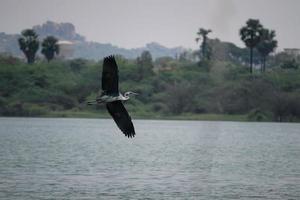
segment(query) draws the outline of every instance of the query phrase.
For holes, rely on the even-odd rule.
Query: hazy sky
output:
[[[291,47],[300,48],[300,41],[298,37],[300,36],[300,0],[0,0],[0,32],[13,33],[18,33],[22,30],[44,22],[48,20],[59,22],[70,22],[74,24],[78,33],[85,36],[87,40],[113,44],[122,47],[131,48],[143,46],[147,43],[154,41],[159,43],[168,47],[181,46],[196,49],[198,46],[195,42],[196,33],[199,27],[210,28],[213,32],[210,37],[217,37],[225,41],[230,41],[242,46],[238,35],[239,29],[245,23],[248,18],[258,18],[265,27],[276,30],[280,48]]]

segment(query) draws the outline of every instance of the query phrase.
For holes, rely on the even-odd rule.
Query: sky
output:
[[[276,31],[279,49],[288,48],[300,48],[300,41],[298,38],[300,35],[300,0],[0,0],[0,32],[13,33],[19,33],[26,28],[30,28],[35,25],[42,24],[48,20],[58,22],[69,22],[75,25],[77,32],[85,37],[89,41],[94,41],[102,43],[111,43],[119,47],[132,48],[140,47],[150,42],[157,42],[165,46],[170,47],[181,46],[187,48],[196,49],[199,45],[195,41],[197,31],[200,27],[210,29],[213,31],[209,36],[212,38],[218,38],[224,41],[230,41],[240,46],[244,46],[239,37],[239,30],[249,18],[259,19],[265,27]]]

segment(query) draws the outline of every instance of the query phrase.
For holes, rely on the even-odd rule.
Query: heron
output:
[[[135,130],[130,116],[127,111],[122,102],[130,99],[130,95],[137,95],[137,93],[131,91],[125,92],[123,96],[119,89],[118,66],[113,55],[110,56],[105,57],[103,61],[102,80],[102,89],[101,94],[97,96],[95,100],[91,101],[87,101],[88,105],[101,104],[105,104],[108,111],[119,128],[126,136],[131,138],[135,136]]]

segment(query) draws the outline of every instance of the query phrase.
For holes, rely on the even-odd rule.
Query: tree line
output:
[[[244,65],[228,61],[212,60],[206,63],[202,62],[201,64],[187,60],[180,60],[168,57],[160,58],[153,60],[149,52],[144,52],[136,59],[127,59],[119,55],[115,56],[120,69],[120,91],[132,90],[141,94],[125,105],[134,117],[153,118],[163,117],[170,118],[180,117],[184,119],[199,119],[203,116],[225,116],[217,119],[228,120],[274,121],[300,121],[300,70],[296,68],[284,68],[280,66],[284,61],[279,54],[272,60],[276,61],[267,73],[249,74],[249,70]],[[85,116],[92,117],[103,115],[105,107],[100,106],[92,107],[85,106],[85,102],[95,98],[101,85],[101,76],[102,60],[96,61],[81,59],[42,61],[28,65],[18,58],[0,55],[0,115],[9,116],[76,116],[81,117]]]
[[[223,115],[227,118],[220,119],[231,119],[261,121],[300,121],[300,80],[299,61],[285,52],[281,52],[274,55],[268,55],[276,48],[275,31],[269,30],[261,26],[258,20],[248,20],[245,27],[241,28],[245,41],[252,45],[247,48],[238,48],[234,44],[207,37],[213,30],[201,28],[198,32],[196,41],[201,42],[199,51],[195,54],[201,61],[189,58],[190,52],[184,53],[177,58],[164,57],[153,59],[149,51],[145,51],[135,59],[127,59],[120,55],[115,56],[120,69],[120,91],[131,90],[141,93],[138,97],[127,103],[127,107],[133,115],[142,117],[153,118],[159,116],[170,118],[180,116],[186,119],[204,115]],[[40,45],[37,34],[33,31],[23,31],[20,47],[28,57],[30,65],[24,64],[20,59],[9,56],[0,56],[0,115],[13,116],[92,116],[101,113],[101,106],[95,108],[85,107],[84,101],[95,98],[100,87],[102,60],[96,61],[81,59],[59,60],[51,61],[54,56],[47,59],[46,49],[50,49],[53,53],[55,48],[46,48],[54,44],[53,42],[47,43],[43,41],[41,46],[47,61],[34,62],[33,52],[37,52]],[[262,64],[261,71],[265,71],[266,56],[269,56],[268,63],[268,73],[256,73],[250,74],[244,63],[249,61],[251,70],[251,62]],[[229,55],[217,55],[224,47]],[[260,30],[254,33],[253,26]],[[263,53],[258,49],[269,49]],[[238,116],[238,118],[231,118],[231,116]],[[254,41],[259,43],[253,46]],[[247,31],[242,31],[246,26]]]
[[[278,44],[277,40],[275,40],[276,34],[274,30],[267,29],[262,25],[258,19],[250,19],[246,21],[246,25],[241,28],[239,32],[240,37],[250,51],[250,65],[249,70],[252,75],[253,71],[253,53],[255,48],[260,55],[261,59],[261,72],[265,72],[266,68],[266,60],[270,53],[274,52]],[[209,29],[200,28],[197,33],[198,37],[196,38],[196,42],[202,41],[200,47],[200,51],[199,58],[202,60],[210,60],[211,54],[211,47],[207,43],[208,38],[208,34],[213,31]]]
[[[18,42],[20,49],[24,54],[27,60],[28,65],[29,64],[33,64],[35,61],[36,53],[38,52],[40,45],[40,41],[39,41],[37,33],[32,29],[26,29],[21,32],[21,36],[18,40]],[[47,36],[41,43],[42,47],[41,52],[45,57],[49,63],[54,57],[56,53],[57,56],[59,54],[59,50],[58,39],[53,36]]]
[[[262,25],[258,19],[249,19],[244,26],[240,29],[239,34],[241,39],[250,50],[250,65],[249,70],[252,75],[253,71],[253,51],[255,48],[260,55],[261,59],[261,72],[265,72],[266,66],[266,60],[270,53],[274,52],[276,48],[278,43],[275,39],[276,34],[274,30],[270,30],[266,28]],[[26,29],[21,32],[21,36],[18,41],[20,48],[23,52],[27,59],[27,63],[32,64],[35,60],[35,56],[39,48],[39,43],[38,36],[33,29]],[[213,31],[210,29],[200,28],[197,33],[196,42],[202,41],[200,46],[200,50],[197,54],[201,61],[211,60],[210,59],[212,55],[212,51],[211,47],[208,43],[208,34]],[[48,36],[43,40],[42,44],[42,48],[41,52],[49,62],[54,58],[54,56],[59,54],[59,49],[58,40],[53,36]]]

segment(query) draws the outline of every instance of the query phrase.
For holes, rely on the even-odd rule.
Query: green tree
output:
[[[187,112],[191,110],[191,107],[194,108],[193,103],[195,94],[195,87],[190,84],[189,82],[183,81],[179,83],[175,82],[173,83],[169,83],[166,87],[164,101],[166,104],[170,113],[176,114],[180,114],[184,112]]]
[[[48,62],[49,62],[53,59],[55,54],[58,55],[59,53],[59,45],[57,44],[58,40],[57,38],[56,40],[56,38],[52,36],[49,36],[45,38],[42,43],[42,49],[41,53],[45,56]]]
[[[34,63],[35,59],[35,56],[39,48],[39,43],[38,36],[34,30],[32,29],[26,29],[21,32],[21,36],[18,40],[19,45],[21,50],[22,50],[25,55],[27,59],[27,63],[30,64]]]
[[[263,28],[264,27],[260,24],[259,20],[254,19],[250,19],[246,22],[246,26],[245,26],[240,29],[240,35],[241,39],[250,50],[250,73],[252,73],[253,65],[253,49],[257,46],[260,41],[261,36],[261,32]]]
[[[145,76],[150,75],[153,73],[153,63],[151,53],[148,51],[143,51],[140,57],[137,58],[138,72],[139,76],[139,80],[142,80]]]
[[[299,64],[297,63],[296,59],[293,59],[285,61],[279,66],[283,69],[295,69],[295,70],[299,68]]]
[[[275,50],[277,46],[277,40],[274,39],[276,35],[274,30],[262,29],[261,34],[260,42],[258,43],[257,48],[258,51],[261,56],[261,71],[264,72],[265,72],[266,64],[266,60],[267,56]]]
[[[202,58],[204,59],[208,59],[209,61],[210,57],[209,49],[207,41],[208,39],[207,35],[211,32],[213,31],[209,29],[200,28],[198,32],[197,31],[197,35],[200,36],[196,38],[196,42],[200,42],[198,41],[202,40],[201,46],[200,46]]]

